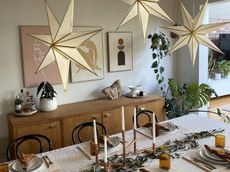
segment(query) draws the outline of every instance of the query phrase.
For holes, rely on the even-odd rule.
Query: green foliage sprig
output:
[[[152,54],[153,62],[151,67],[152,67],[156,76],[156,81],[157,79],[158,84],[162,84],[164,82],[164,78],[163,74],[165,70],[165,69],[161,64],[161,62],[162,58],[168,55],[169,51],[170,42],[169,41],[165,34],[161,32],[157,33],[156,33],[153,35],[150,34],[148,37],[148,39],[151,39],[151,43],[152,43],[150,47],[152,50]],[[161,90],[163,89],[161,86]]]
[[[37,89],[37,97],[41,90],[42,90],[40,99],[44,98],[48,98],[53,99],[57,93],[56,92],[50,83],[46,81],[47,82],[42,81],[44,82],[41,82]]]

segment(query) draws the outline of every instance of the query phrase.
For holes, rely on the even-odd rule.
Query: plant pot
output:
[[[221,79],[221,75],[222,77],[221,73],[215,73],[215,79],[217,80]]]
[[[42,98],[40,99],[39,108],[40,111],[53,111],[57,109],[57,101],[55,97],[52,99],[46,98]]]

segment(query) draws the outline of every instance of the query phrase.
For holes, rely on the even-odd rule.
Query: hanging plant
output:
[[[152,45],[151,43],[152,54],[153,62],[151,67],[153,68],[155,76],[156,76],[156,81],[157,79],[158,84],[162,84],[163,83],[165,78],[164,78],[163,74],[165,70],[161,63],[162,58],[168,55],[169,53],[169,49],[170,43],[168,39],[164,33],[160,32],[159,33],[155,33],[154,35],[149,34],[148,39],[151,39]],[[161,85],[161,90],[163,90],[163,88]]]

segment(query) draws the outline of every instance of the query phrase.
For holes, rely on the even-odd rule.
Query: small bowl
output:
[[[141,87],[140,85],[134,86],[135,85],[131,85],[127,87],[130,89],[130,90],[136,92],[134,91],[138,91],[142,88]]]

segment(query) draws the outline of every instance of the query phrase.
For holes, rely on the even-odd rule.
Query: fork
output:
[[[194,157],[193,160],[195,162],[201,163],[202,164],[206,167],[211,170],[216,169],[216,167],[202,160],[198,159]]]

